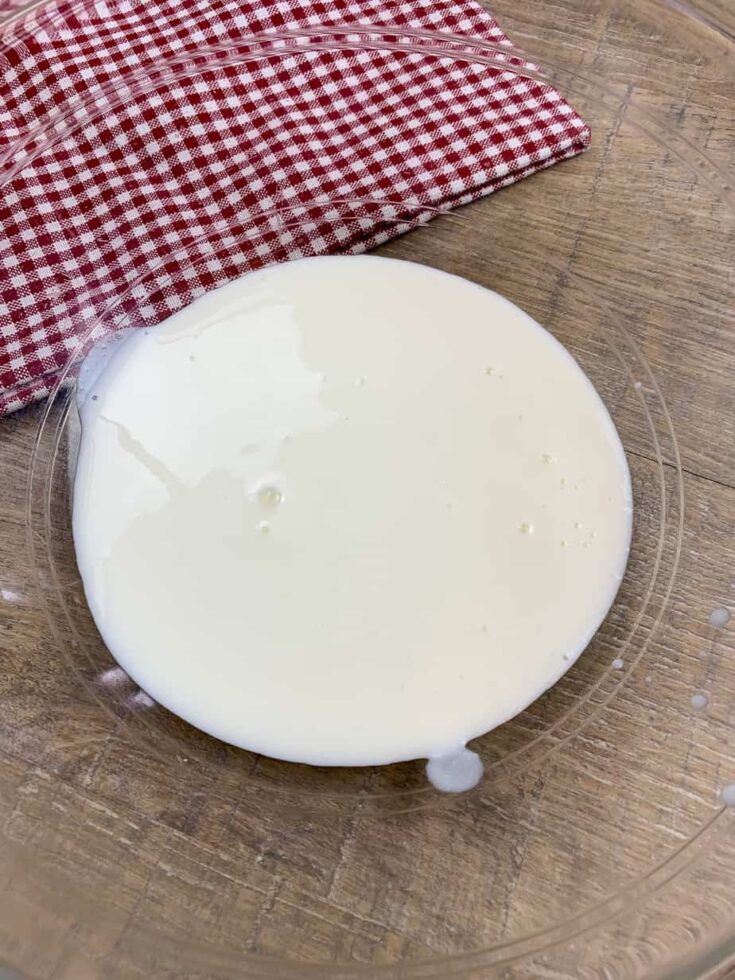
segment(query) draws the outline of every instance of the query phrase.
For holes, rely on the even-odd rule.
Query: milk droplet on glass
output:
[[[154,707],[155,702],[144,690],[139,690],[130,699],[132,704],[138,707],[147,708]]]
[[[111,668],[101,673],[98,679],[103,685],[112,687],[124,685],[130,681],[127,675],[120,667],[117,668]]]
[[[717,628],[721,628],[727,625],[731,617],[730,611],[724,607],[718,607],[713,610],[710,615],[710,621],[711,625]]]
[[[468,791],[478,785],[485,769],[478,754],[468,748],[464,747],[454,752],[446,755],[430,758],[426,766],[426,772],[428,780],[437,790],[448,793],[460,793]]]

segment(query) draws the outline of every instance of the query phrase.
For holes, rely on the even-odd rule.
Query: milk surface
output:
[[[610,607],[624,572],[631,532],[631,483],[621,443],[600,397],[569,353],[532,319],[499,295],[459,278],[416,264],[365,256],[305,259],[259,271],[207,294],[154,329],[136,331],[118,344],[81,404],[82,437],[74,488],[73,528],[78,562],[91,612],[113,657],[150,696],[197,727],[227,742],[277,758],[323,765],[361,765],[446,756],[521,711],[561,676],[586,646]]]

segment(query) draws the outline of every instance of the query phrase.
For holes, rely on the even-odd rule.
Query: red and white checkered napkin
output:
[[[586,148],[590,130],[553,88],[502,66],[529,66],[516,55],[494,19],[472,0],[79,0],[46,5],[40,13],[0,30],[0,409],[5,414],[48,394],[61,368],[95,321],[109,325],[154,324],[201,293],[263,263],[323,252],[359,252],[401,232],[434,212],[472,200]],[[448,56],[466,46],[457,34],[484,42],[485,63]],[[259,214],[301,215],[251,234]],[[338,203],[353,199],[387,203],[357,208]]]

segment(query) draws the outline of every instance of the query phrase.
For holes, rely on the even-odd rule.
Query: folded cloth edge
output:
[[[418,193],[410,197],[400,219],[391,224],[381,220],[376,227],[354,230],[346,240],[327,240],[311,249],[309,254],[328,252],[358,253],[374,247],[409,230],[439,213],[477,199],[561,160],[579,154],[590,144],[590,130],[551,86],[538,82],[528,82],[513,73],[487,68],[487,72],[495,72],[497,87],[505,92],[505,106],[500,99],[499,114],[509,110],[508,102],[515,100],[526,111],[539,87],[554,94],[554,104],[567,114],[554,124],[561,131],[561,138],[548,140],[544,147],[545,157],[524,155],[525,143],[513,148],[512,163],[478,184],[466,178],[431,187],[431,171],[415,188]],[[73,356],[78,343],[78,327],[50,334],[39,332],[37,323],[23,324],[24,309],[29,305],[27,297],[14,285],[4,298],[0,287],[0,299],[5,299],[5,321],[0,317],[0,414],[6,414],[47,396],[53,388],[68,359]],[[0,248],[0,269],[8,258],[9,271],[24,255],[24,243],[29,233],[23,234],[24,204],[14,200],[10,194],[11,223],[22,231],[9,249]],[[485,20],[483,34],[497,43],[508,43],[495,22],[482,8],[477,8]],[[166,317],[158,309],[153,319],[141,322],[157,322]],[[513,136],[496,144],[505,147],[514,140]],[[513,75],[509,85],[503,88],[505,75]],[[516,166],[519,159],[529,160],[526,166]],[[274,261],[290,256],[273,254]],[[32,188],[34,179],[25,178]],[[38,240],[39,234],[37,223],[34,232]],[[14,84],[16,78],[5,79]]]

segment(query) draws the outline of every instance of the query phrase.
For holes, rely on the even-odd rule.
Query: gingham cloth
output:
[[[360,252],[401,232],[434,213],[482,196],[586,148],[590,130],[553,87],[503,68],[502,62],[524,66],[491,15],[471,0],[127,0],[54,4],[0,31],[0,413],[8,413],[47,395],[80,339],[98,320],[106,331],[113,326],[156,323],[198,295],[264,263],[324,252]],[[463,47],[459,34],[497,45],[495,66],[436,56],[442,45],[455,52]],[[340,202],[354,199],[386,205],[347,206]]]

